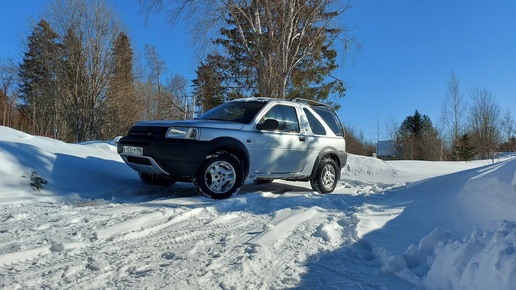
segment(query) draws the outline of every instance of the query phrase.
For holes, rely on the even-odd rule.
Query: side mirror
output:
[[[257,124],[257,130],[266,130],[271,131],[278,130],[279,128],[279,123],[277,120],[273,119],[266,119],[263,123],[259,124]]]

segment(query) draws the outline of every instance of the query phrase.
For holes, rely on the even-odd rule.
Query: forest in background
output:
[[[137,120],[189,119],[225,101],[243,97],[262,96],[287,99],[301,97],[328,103],[338,110],[340,97],[345,96],[346,84],[332,74],[340,66],[336,56],[345,56],[349,48],[359,43],[338,22],[355,3],[351,1],[322,0],[312,1],[215,1],[209,4],[201,0],[185,1],[140,0],[141,12],[148,17],[158,13],[168,13],[171,22],[179,20],[181,15],[192,17],[198,24],[192,32],[205,39],[199,27],[214,27],[208,39],[213,47],[198,64],[195,79],[191,81],[180,75],[167,76],[165,63],[154,46],[145,45],[145,59],[139,63],[135,58],[131,40],[111,7],[104,1],[53,0],[27,39],[21,63],[13,61],[16,57],[0,60],[0,124],[18,129],[35,135],[47,136],[69,142],[78,142],[97,139],[110,139],[124,134]],[[481,87],[473,88],[465,95],[459,87],[459,81],[452,70],[443,101],[441,118],[435,122],[417,110],[400,123],[392,119],[384,127],[395,144],[391,158],[426,160],[469,160],[473,158],[494,158],[495,152],[516,150],[515,123],[510,111],[503,112],[490,91]],[[354,154],[371,155],[376,152],[375,144],[364,139],[361,133],[352,128],[346,127],[347,151]]]

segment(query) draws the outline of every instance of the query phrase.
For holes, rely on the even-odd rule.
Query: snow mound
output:
[[[372,242],[375,246],[375,252],[380,259],[383,273],[392,273],[421,288],[438,290],[447,289],[513,289],[516,284],[516,222],[513,217],[516,210],[516,191],[514,186],[516,178],[516,159],[512,158],[498,163],[438,177],[421,182],[413,186],[398,189],[395,196],[388,200],[380,200],[375,204],[362,206],[359,215],[359,233],[364,239]],[[375,231],[371,229],[373,223],[380,225]],[[396,232],[395,237],[386,238]],[[400,214],[388,215],[396,211]],[[416,242],[418,236],[422,237]]]
[[[61,141],[45,137],[34,136],[6,127],[0,126],[0,186],[8,186],[10,194],[6,195],[0,195],[0,203],[7,202],[30,201],[62,201],[67,200],[103,198],[112,193],[114,197],[117,192],[127,189],[127,184],[133,184],[137,188],[140,183],[132,169],[128,168],[116,152],[116,147],[110,142],[103,142],[99,141],[80,144],[68,144]],[[31,184],[36,177],[47,182],[41,190],[31,190]]]
[[[387,177],[390,176],[394,176],[397,174],[397,170],[391,165],[384,161],[380,159],[357,155],[352,154],[348,154],[348,160],[346,165],[342,171],[343,176],[350,177],[377,176]]]
[[[497,289],[514,289],[516,282],[516,222],[512,221],[504,221],[495,232],[487,231],[474,231],[471,236],[460,240],[440,245],[436,252],[432,257],[433,262],[425,280],[424,285],[426,289],[462,289],[466,290]]]

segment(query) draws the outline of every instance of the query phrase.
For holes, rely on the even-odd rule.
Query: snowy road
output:
[[[152,287],[229,289],[243,285],[258,289],[278,289],[294,287],[345,287],[350,289],[359,284],[376,290],[381,284],[365,281],[356,276],[361,270],[355,268],[357,255],[370,261],[374,269],[373,253],[357,244],[355,210],[356,198],[337,194],[325,196],[314,194],[307,189],[303,192],[288,191],[281,194],[269,194],[244,193],[253,190],[256,186],[249,186],[238,196],[230,200],[213,201],[195,195],[177,198],[158,198],[145,202],[117,204],[101,200],[71,203],[8,204],[0,206],[2,226],[1,245],[4,253],[8,249],[11,253],[0,256],[0,279],[6,289],[21,288],[119,288],[139,288]],[[336,259],[324,258],[339,266],[318,263],[320,253],[346,248]],[[289,189],[288,185],[276,183],[267,186],[273,192],[282,192]],[[361,275],[366,276],[371,269],[363,268]],[[313,271],[328,273],[314,275]]]

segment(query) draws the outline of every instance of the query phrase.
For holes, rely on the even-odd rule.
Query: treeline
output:
[[[344,56],[353,39],[342,35],[336,20],[351,6],[351,2],[334,0],[254,1],[170,1],[140,0],[139,4],[149,17],[159,12],[174,16],[172,21],[181,21],[181,16],[186,14],[195,27],[199,38],[209,39],[212,49],[198,65],[196,80],[192,81],[193,93],[188,92],[188,81],[180,75],[166,76],[166,65],[154,46],[146,46],[144,63],[135,58],[131,40],[113,10],[102,0],[55,0],[50,2],[48,9],[27,38],[23,59],[17,63],[11,60],[0,60],[0,124],[38,135],[47,136],[70,142],[98,139],[109,139],[126,133],[129,127],[140,120],[186,119],[230,99],[254,96],[281,98],[302,97],[318,100],[338,106],[331,98],[345,96],[345,83],[331,74],[338,68],[337,55]],[[212,35],[199,34],[207,28],[212,28]]]
[[[516,151],[516,123],[509,109],[503,110],[497,102],[494,94],[486,88],[479,87],[471,88],[466,96],[460,89],[458,80],[452,70],[448,83],[447,93],[444,99],[442,107],[440,135],[443,141],[441,158],[448,160],[470,160],[473,158],[488,159],[492,159],[496,158],[499,152],[512,152]]]
[[[148,73],[135,72],[134,54],[129,37],[124,31],[114,11],[102,1],[85,1],[59,0],[51,2],[43,18],[37,23],[28,37],[24,55],[20,63],[9,60],[3,60],[0,66],[0,100],[1,124],[22,130],[32,134],[51,137],[70,142],[98,139],[108,139],[125,134],[130,126],[138,120],[147,119],[184,118],[185,114],[183,103],[187,84],[183,77],[173,76],[165,86],[163,78],[164,64],[153,47],[146,46],[146,64]]]
[[[155,47],[146,45],[143,60],[136,58],[131,39],[114,12],[103,0],[53,0],[40,21],[33,28],[23,49],[24,54],[17,63],[11,59],[0,60],[0,123],[36,135],[48,136],[70,142],[98,139],[110,139],[126,133],[129,127],[139,120],[186,119],[205,111],[229,99],[254,96],[281,98],[301,97],[321,101],[339,107],[334,98],[344,96],[346,87],[343,81],[335,77],[334,73],[350,48],[356,44],[345,28],[336,24],[351,6],[353,1],[323,0],[308,1],[304,0],[211,1],[197,0],[179,1],[141,0],[137,2],[149,18],[156,13],[166,13],[172,22],[188,19],[199,42],[208,41],[201,46],[210,48],[199,62],[189,93],[189,82],[181,75],[168,76],[166,65]],[[515,124],[510,111],[502,112],[492,93],[484,88],[473,88],[466,97],[459,89],[458,81],[452,72],[443,104],[441,116],[436,124],[417,110],[400,124],[387,124],[387,134],[394,142],[392,158],[428,160],[468,160],[472,158],[493,158],[496,151],[516,151]],[[363,134],[346,127],[347,152],[371,156],[377,149],[374,143],[364,139]]]
[[[416,110],[414,114],[406,117],[400,125],[393,123],[387,125],[387,134],[393,142],[389,154],[379,157],[409,160],[447,160],[468,161],[476,158],[481,159],[496,159],[500,152],[516,152],[516,124],[510,110],[502,111],[493,94],[487,89],[478,87],[471,89],[465,97],[459,87],[459,82],[453,71],[448,82],[446,94],[443,99],[441,114],[436,126],[428,116]]]

